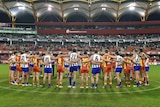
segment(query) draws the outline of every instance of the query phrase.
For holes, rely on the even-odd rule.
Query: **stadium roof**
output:
[[[11,17],[13,16],[15,17],[24,16],[28,14],[32,16],[34,19],[34,21],[43,21],[45,15],[45,17],[48,15],[53,15],[57,20],[58,21],[67,21],[69,17],[76,15],[78,15],[82,16],[88,20],[93,20],[93,18],[98,18],[97,16],[101,15],[105,15],[111,19],[111,21],[119,21],[121,17],[125,15],[125,14],[129,14],[134,13],[134,17],[138,17],[142,21],[148,20],[148,17],[153,13],[160,11],[160,1],[158,0],[0,0],[0,13],[2,13],[2,12],[6,14],[12,19]]]

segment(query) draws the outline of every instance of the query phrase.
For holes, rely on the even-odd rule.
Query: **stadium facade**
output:
[[[88,50],[89,52],[93,52],[94,50],[98,50],[102,52],[108,47],[112,53],[117,49],[121,50],[121,54],[132,53],[133,48],[144,48],[147,53],[151,55],[153,59],[159,60],[160,48],[160,40],[159,36],[160,30],[160,4],[159,0],[145,0],[143,1],[139,0],[133,1],[135,0],[15,0],[0,0],[0,41],[1,45],[0,50],[2,60],[6,60],[9,53],[15,50],[21,50],[38,51],[43,53],[46,50],[54,51],[54,53],[58,53],[60,51],[67,51],[71,50],[75,48],[80,51]]]

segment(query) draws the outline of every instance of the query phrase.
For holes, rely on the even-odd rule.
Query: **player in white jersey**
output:
[[[140,79],[140,67],[141,69],[140,62],[141,58],[139,54],[139,50],[135,49],[137,50],[133,50],[133,54],[132,58],[131,58],[134,65],[134,70],[135,74],[136,84],[133,86],[136,87],[140,86],[140,81],[139,83]]]
[[[100,63],[102,63],[102,59],[103,59],[101,55],[99,55],[97,49],[93,55],[92,55],[88,61],[85,61],[82,63],[91,62],[92,69],[91,80],[92,83],[91,88],[97,88],[98,86],[99,77],[100,71]],[[96,81],[94,81],[94,76],[96,76]]]
[[[145,86],[148,86],[149,84],[149,74],[148,76],[149,68],[149,56],[147,56],[147,59],[145,61]]]
[[[69,72],[69,65],[65,60],[64,64],[64,68],[67,76],[68,78]],[[64,59],[68,61],[69,60],[66,56]]]
[[[9,61],[10,71],[10,81],[12,85],[16,85],[15,78],[14,77],[16,70],[16,55],[15,54],[17,53],[13,52],[8,60]]]
[[[29,58],[30,61],[29,66],[29,73],[30,77],[33,77],[33,73],[32,75],[33,71],[34,64],[33,61],[33,57]],[[31,52],[30,54],[32,55],[35,54]]]
[[[53,55],[52,57],[51,54],[48,52],[47,51],[45,55],[44,55],[42,64],[44,65],[44,73],[43,82],[43,86],[44,88],[46,81],[47,76],[48,78],[48,87],[51,87],[51,83],[52,71],[52,63],[54,59]]]
[[[22,86],[28,86],[29,85],[28,81],[29,83],[29,62],[30,54],[29,56],[28,52],[24,52],[23,54],[22,52],[20,59],[22,70]],[[26,77],[26,83],[24,82],[25,80],[25,75]]]
[[[79,76],[81,77],[80,69],[82,64],[81,65],[81,60],[80,60],[76,63],[78,64],[78,68]]]
[[[67,87],[72,88],[70,87],[76,88],[76,74],[78,70],[78,63],[77,63],[80,59],[78,58],[82,57],[76,52],[76,49],[73,49],[73,52],[69,53],[69,61],[71,62],[70,67],[69,71],[70,69],[69,76],[69,86]],[[72,82],[72,73],[73,75],[73,85]]]
[[[117,51],[116,50],[115,55],[116,56],[108,55],[116,61],[116,66],[115,71],[117,79],[117,84],[116,88],[121,88],[122,86],[121,79],[121,75],[120,75],[122,71],[122,66],[125,61],[123,57],[119,55],[119,52]]]

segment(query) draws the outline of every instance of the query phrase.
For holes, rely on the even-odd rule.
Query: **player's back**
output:
[[[95,61],[100,61],[100,57],[102,57],[98,54],[94,54],[92,60]],[[100,63],[98,64],[92,64],[92,68],[95,68],[100,67]]]

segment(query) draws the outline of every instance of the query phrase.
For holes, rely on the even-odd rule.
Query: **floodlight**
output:
[[[134,9],[135,11],[135,7],[131,6],[133,7],[129,7],[129,10],[133,11]]]
[[[106,10],[106,8],[102,8],[102,10]]]
[[[48,11],[51,11],[53,9],[50,7],[48,7]]]
[[[74,8],[74,10],[80,10],[78,8]]]

